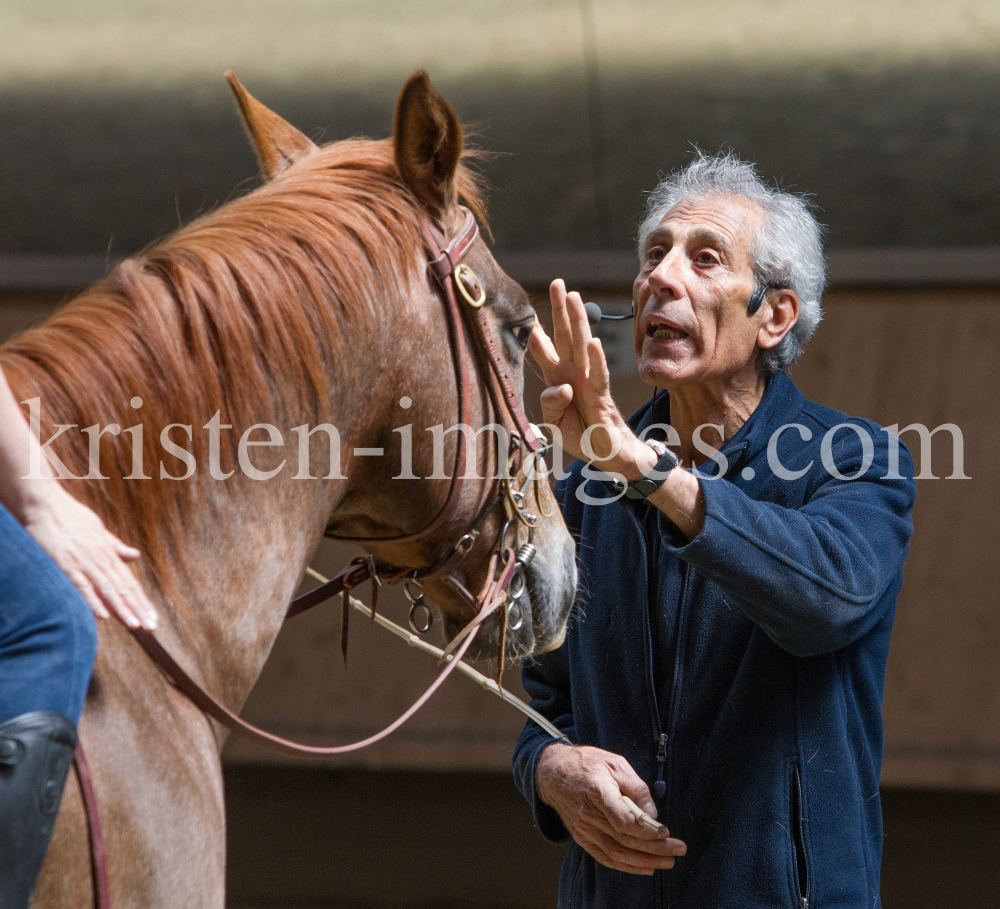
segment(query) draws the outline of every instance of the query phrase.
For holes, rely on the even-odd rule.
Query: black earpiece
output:
[[[747,304],[748,315],[754,315],[760,308],[763,303],[766,296],[769,291],[775,289],[779,289],[780,285],[771,283],[767,283],[754,292]]]

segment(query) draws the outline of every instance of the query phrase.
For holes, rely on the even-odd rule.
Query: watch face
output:
[[[669,449],[666,449],[664,455],[657,464],[656,469],[659,473],[664,473],[668,472],[679,465],[680,461],[677,455]]]

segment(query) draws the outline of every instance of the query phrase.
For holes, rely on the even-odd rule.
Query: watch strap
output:
[[[644,441],[659,455],[657,462],[649,473],[636,480],[627,482],[624,491],[626,497],[635,500],[644,500],[663,484],[668,475],[680,462],[676,454],[656,439],[648,439]]]

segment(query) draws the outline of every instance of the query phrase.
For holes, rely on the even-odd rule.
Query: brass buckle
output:
[[[456,286],[460,293],[469,305],[478,309],[485,303],[486,297],[486,291],[483,283],[469,266],[461,262],[455,269],[453,275],[453,279]],[[478,299],[473,298],[461,277],[464,273],[468,273],[480,288],[480,294]]]

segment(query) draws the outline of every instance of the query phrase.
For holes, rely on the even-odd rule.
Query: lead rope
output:
[[[523,700],[506,690],[493,679],[483,674],[461,659],[456,666],[458,671],[522,713],[555,739],[572,744],[565,734]],[[372,610],[354,597],[348,597],[352,608],[404,641],[411,647],[443,661],[451,661],[455,658],[450,654],[446,654],[444,650],[424,641],[416,634],[410,632],[382,615],[375,615]],[[328,579],[318,572],[309,567],[306,574],[321,583],[328,583]]]

